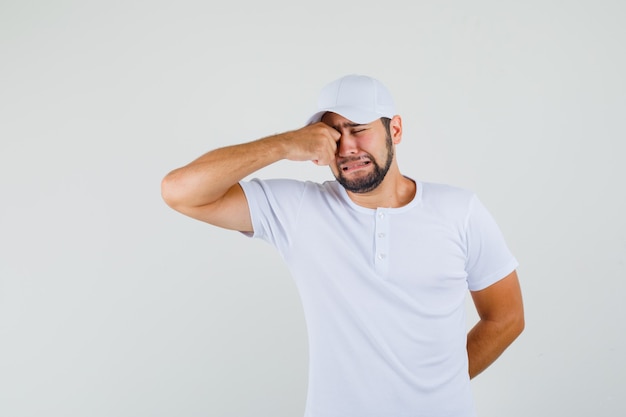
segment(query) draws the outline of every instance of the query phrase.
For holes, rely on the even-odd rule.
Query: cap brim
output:
[[[354,123],[363,124],[368,124],[382,117],[388,117],[392,119],[393,115],[390,116],[374,112],[357,109],[353,107],[336,107],[319,111],[308,119],[307,124],[308,125],[321,121],[321,120],[325,113],[332,112],[344,117]]]

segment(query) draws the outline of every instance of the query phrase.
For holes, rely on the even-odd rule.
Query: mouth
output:
[[[371,165],[371,161],[367,159],[360,159],[356,160],[350,161],[340,164],[340,169],[345,173],[355,171],[366,167],[370,165]]]

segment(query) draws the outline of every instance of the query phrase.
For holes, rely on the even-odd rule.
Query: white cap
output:
[[[326,112],[334,112],[346,118],[355,123],[366,124],[382,117],[391,118],[395,115],[395,106],[391,95],[387,89],[380,81],[367,76],[352,74],[340,78],[330,83],[323,88],[318,97],[318,111],[308,119],[307,125],[318,122]]]

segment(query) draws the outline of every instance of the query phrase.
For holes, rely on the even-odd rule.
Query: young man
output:
[[[169,206],[184,214],[217,226],[240,231],[272,243],[286,260],[301,295],[309,336],[309,383],[305,417],[474,417],[469,380],[489,366],[521,332],[524,325],[522,299],[516,271],[517,264],[492,217],[472,192],[454,187],[416,181],[401,175],[394,152],[402,137],[402,119],[396,114],[391,94],[377,79],[348,74],[324,87],[318,101],[319,110],[303,128],[238,145],[217,149],[168,174],[162,182],[162,195]],[[321,184],[286,179],[241,181],[246,176],[281,159],[308,161],[329,166],[337,180]],[[464,301],[469,288],[480,319],[466,335]]]

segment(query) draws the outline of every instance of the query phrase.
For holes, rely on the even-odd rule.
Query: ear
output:
[[[395,145],[399,144],[401,142],[402,138],[402,120],[400,116],[399,115],[395,115],[391,120],[390,125],[390,130],[392,141]]]

